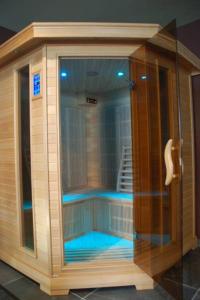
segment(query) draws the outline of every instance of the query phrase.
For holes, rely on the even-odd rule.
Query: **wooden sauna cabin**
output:
[[[200,60],[179,42],[172,33],[156,24],[71,23],[33,23],[0,46],[0,258],[10,265],[39,283],[42,290],[51,295],[67,294],[70,289],[97,287],[134,285],[139,289],[152,288],[162,273],[177,263],[185,253],[196,246],[195,223],[193,125],[191,79],[192,74],[200,69]]]

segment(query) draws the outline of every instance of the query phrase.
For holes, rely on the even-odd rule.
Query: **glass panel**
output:
[[[128,59],[100,59],[96,58],[76,59],[70,59],[62,58],[60,62],[60,108],[61,142],[62,203],[63,209],[64,257],[65,263],[86,262],[101,259],[121,259],[132,260],[134,244],[133,207],[132,173],[132,152],[130,94],[129,63]]]
[[[176,31],[175,22],[170,26],[166,27],[133,54],[132,67],[132,78],[135,82],[135,88],[132,95],[133,103],[133,144],[138,146],[133,148],[133,167],[135,171],[134,192],[134,204],[135,222],[137,239],[135,241],[134,261],[147,273],[157,281],[164,287],[177,299],[182,299],[182,290],[181,285],[174,282],[174,280],[181,283],[182,271],[181,267],[182,249],[182,229],[181,218],[182,214],[181,193],[181,172],[180,163],[181,151],[179,125],[179,88],[177,72],[177,54],[176,39],[171,33]],[[170,165],[173,164],[173,176],[170,177]],[[167,270],[176,265],[177,263],[178,267],[173,269],[166,273]],[[167,174],[170,179],[168,183],[166,182]],[[169,274],[173,274],[171,278]]]
[[[33,223],[32,200],[31,172],[31,164],[30,141],[30,108],[29,85],[29,66],[26,66],[18,71],[19,85],[19,129],[20,145],[19,143],[20,154],[21,188],[22,217],[22,238],[23,246],[32,250],[34,249]]]

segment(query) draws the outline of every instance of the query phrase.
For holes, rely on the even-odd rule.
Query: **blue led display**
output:
[[[40,75],[41,74],[37,73],[33,75],[33,96],[39,96],[41,91],[40,78],[41,80]]]

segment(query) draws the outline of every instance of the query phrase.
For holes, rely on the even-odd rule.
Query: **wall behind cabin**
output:
[[[32,22],[40,22],[44,21],[48,22],[52,21],[57,22],[61,21],[68,22],[124,22],[157,23],[164,25],[176,18],[179,25],[180,24],[185,24],[199,18],[200,4],[199,0],[170,0],[166,1],[156,0],[142,0],[138,1],[128,0],[120,1],[122,0],[100,0],[87,0],[83,1],[79,0],[70,1],[62,0],[57,0],[55,6],[55,1],[51,0],[42,0],[28,1],[20,0],[16,1],[10,0],[0,0],[0,19],[1,25],[11,28],[18,31]]]
[[[17,33],[9,29],[5,28],[1,26],[0,27],[0,44],[4,43],[4,42],[16,34]]]
[[[200,238],[200,183],[199,185],[200,179],[200,75],[197,75],[193,77],[192,81],[193,101],[194,124],[194,135],[195,155],[195,177],[196,186],[195,184],[196,206],[196,226],[197,236],[199,240]]]

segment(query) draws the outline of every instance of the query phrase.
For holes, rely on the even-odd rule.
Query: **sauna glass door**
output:
[[[180,286],[167,279],[165,272],[176,264],[181,262],[182,252],[182,247],[181,214],[182,210],[181,201],[181,150],[179,124],[179,108],[176,43],[176,39],[168,29],[175,29],[174,23],[169,27],[164,29],[136,51],[133,53],[131,66],[132,78],[135,84],[132,94],[133,138],[133,167],[135,180],[134,183],[134,207],[136,239],[135,243],[134,262],[162,285],[172,292],[175,299],[181,299],[181,293]],[[181,282],[181,268],[174,268],[173,280]],[[163,50],[160,46],[168,49]]]
[[[120,260],[132,263],[133,261],[135,230],[134,232],[133,212],[134,194],[133,187],[132,154],[131,84],[130,75],[130,63],[128,58],[72,58],[62,57],[60,61],[59,75],[60,83],[60,119],[61,171],[62,205],[64,262],[65,264],[86,263],[103,260],[103,261]]]

